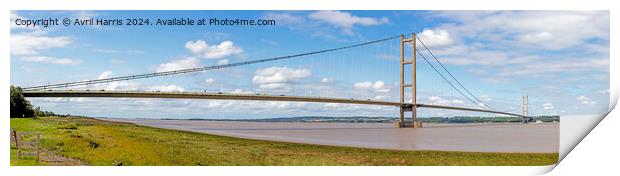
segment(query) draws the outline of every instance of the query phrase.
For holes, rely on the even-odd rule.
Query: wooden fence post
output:
[[[22,153],[22,147],[19,140],[20,140],[21,136],[20,138],[20,133],[16,133],[15,136],[15,140],[18,150],[18,159],[21,159]]]
[[[17,144],[17,141],[16,130],[12,129],[11,130],[11,140],[15,141]]]
[[[36,133],[36,153],[37,161],[40,161],[40,133]]]

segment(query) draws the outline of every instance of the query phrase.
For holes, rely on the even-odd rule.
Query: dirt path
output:
[[[42,165],[59,166],[77,166],[86,165],[85,163],[79,160],[65,157],[56,154],[47,150],[41,149],[40,158],[41,156],[40,161]]]
[[[40,149],[40,158],[39,160],[40,164],[38,165],[51,166],[78,166],[85,165],[87,164],[79,160],[65,157],[44,149]],[[24,143],[23,142],[22,146],[25,152],[33,152],[34,149],[35,151],[35,146],[31,145],[33,144]],[[12,148],[14,144],[15,146],[15,139],[13,135],[11,137],[11,142]]]

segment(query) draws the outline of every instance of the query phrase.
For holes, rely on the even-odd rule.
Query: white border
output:
[[[41,0],[12,0],[8,9],[31,10],[75,10],[79,9],[98,10],[213,10],[336,10],[444,10],[551,10],[609,10],[611,2],[603,0],[589,0],[586,2],[578,0],[531,0],[509,1],[485,0],[469,0],[465,1],[453,0],[394,0],[388,1],[366,0],[342,1],[330,0],[263,0],[259,1],[247,0],[215,0],[199,2],[194,0],[184,0],[152,1],[146,2],[138,0],[118,2],[119,1],[99,0],[78,1],[70,0],[56,0],[52,2]]]
[[[3,3],[0,19],[9,19],[10,9],[27,10],[143,10],[151,9],[156,10],[325,10],[329,9],[348,10],[481,10],[600,10],[612,10],[611,1],[595,0],[582,1],[576,0],[556,0],[552,1],[532,0],[511,1],[485,0],[456,0],[452,1],[438,0],[401,1],[397,0],[388,1],[372,0],[343,1],[331,0],[264,0],[260,1],[246,0],[222,0],[203,2],[192,0],[144,1],[132,1],[86,0],[82,1],[66,0],[10,0]],[[236,167],[112,167],[9,167],[8,150],[0,150],[0,169],[4,174],[7,170],[10,175],[150,175],[202,175],[206,174],[247,175],[373,175],[400,175],[404,174],[419,175],[519,175],[541,174],[550,170],[552,166],[532,167],[428,167],[412,166],[390,167]],[[4,141],[8,141],[9,131],[8,107],[9,102],[8,93],[8,85],[10,77],[9,28],[8,23],[3,23],[1,29],[3,41],[0,46],[4,52],[0,61],[0,77],[4,85],[0,87],[0,98],[6,106],[0,106],[4,119],[1,125],[0,135]],[[618,76],[618,72],[611,68],[611,92],[613,97],[611,101],[617,101],[618,93],[618,81],[614,81]],[[617,45],[612,40],[611,47],[611,58],[616,58]],[[619,19],[612,11],[611,24],[612,29],[617,29],[613,19]],[[619,68],[617,60],[611,59],[612,68]],[[0,148],[8,148],[8,142],[0,142]],[[568,159],[572,161],[579,160],[569,155]],[[579,169],[584,165],[567,168]],[[615,130],[607,127],[606,132]],[[613,140],[618,139],[614,137],[606,140]],[[560,128],[570,128],[565,125]],[[614,134],[620,134],[617,129]],[[587,161],[580,164],[588,164]]]

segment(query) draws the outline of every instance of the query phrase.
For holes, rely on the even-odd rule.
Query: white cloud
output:
[[[112,77],[112,72],[110,71],[105,71],[101,73],[97,78],[98,79],[107,79]]]
[[[81,63],[81,61],[77,59],[65,58],[61,58],[42,56],[25,56],[27,57],[22,57],[21,60],[29,62],[37,62],[53,64],[64,65],[77,65]]]
[[[389,99],[389,96],[378,95],[374,97],[373,100],[387,100],[388,97]]]
[[[341,29],[344,33],[349,34],[353,34],[352,29],[355,25],[368,26],[385,24],[389,22],[389,19],[386,17],[379,18],[365,17],[359,17],[347,12],[335,11],[317,11],[309,14],[309,18],[312,19],[322,21],[335,26]]]
[[[371,90],[377,92],[389,92],[389,91],[388,87],[387,89],[384,82],[379,80],[377,81],[374,82],[374,83],[370,81],[366,81],[354,83],[353,87],[360,90]]]
[[[150,91],[173,92],[182,92],[186,90],[184,88],[177,85],[150,85],[152,86],[146,85],[141,85],[138,83],[130,81],[114,81],[116,82],[105,83],[92,85],[80,86],[76,87],[76,88],[96,90],[106,90],[113,91],[111,90],[132,91],[141,90],[146,91]],[[113,71],[104,71],[97,76],[97,79],[105,79],[113,77]]]
[[[123,82],[115,81],[117,82],[113,82],[102,84],[97,84],[93,89],[113,90],[119,90],[128,91],[139,90],[139,84],[133,82],[129,82],[125,81]]]
[[[555,108],[553,104],[549,102],[545,103],[542,105],[544,110],[551,110]]]
[[[162,72],[178,70],[194,68],[200,67],[201,65],[199,60],[195,58],[189,57],[190,58],[181,59],[166,63],[161,64],[155,67],[155,72]]]
[[[606,90],[601,90],[594,92],[597,94],[609,94],[610,93],[610,89],[604,89]]]
[[[25,18],[17,13],[17,11],[11,11],[10,14],[10,29],[26,29],[30,28],[25,26],[26,25],[17,25],[15,24],[15,20],[18,19],[27,20],[27,18]]]
[[[490,96],[488,95],[480,95],[479,98],[481,101],[491,101],[492,100]]]
[[[333,111],[337,110],[342,111],[350,111],[359,110],[363,108],[368,108],[366,107],[355,104],[351,104],[333,103],[327,103],[323,105],[323,106],[325,110]]]
[[[253,83],[259,86],[259,88],[266,89],[270,89],[285,88],[289,84],[298,82],[304,78],[311,76],[311,71],[307,69],[302,68],[298,69],[289,68],[285,67],[267,67],[269,68],[258,69],[255,74],[252,80]]]
[[[430,96],[427,98],[431,101],[434,101],[441,100],[441,98],[437,96]]]
[[[576,100],[580,101],[581,103],[582,104],[587,105],[592,104],[596,104],[596,102],[591,100],[589,99],[591,98],[586,97],[582,95],[582,96],[577,97]]]
[[[96,16],[98,16],[98,14],[93,11],[81,10],[80,11],[76,11],[74,15],[72,15],[76,18],[84,20],[86,19],[90,19]]]
[[[519,41],[526,43],[535,43],[544,42],[552,39],[553,37],[553,35],[551,33],[547,32],[534,32],[536,33],[531,33],[523,34],[518,37]]]
[[[233,55],[240,56],[243,54],[243,50],[237,46],[236,47],[232,41],[224,41],[217,45],[208,45],[205,41],[201,40],[191,41],[186,42],[185,47],[187,49],[192,53],[198,56],[205,58],[214,59],[221,58]]]
[[[420,34],[419,32],[418,36],[423,43],[430,48],[435,47],[443,47],[448,46],[453,44],[453,39],[449,32],[445,30],[441,29],[437,29],[433,30],[429,29],[424,29]]]
[[[443,98],[438,96],[429,96],[426,98],[430,101],[427,103],[434,105],[456,105],[465,103],[462,100],[456,99]]]
[[[275,20],[280,24],[302,24],[304,23],[306,19],[302,16],[292,15],[294,14],[288,13],[279,13],[269,12],[265,14],[266,19],[271,19]]]
[[[241,89],[236,89],[234,90],[229,92],[229,93],[236,94],[254,94],[254,92],[252,91],[247,90],[245,91]]]
[[[463,104],[464,102],[464,101],[456,99],[454,99],[450,102],[454,104]]]
[[[291,11],[283,11],[281,12],[268,12],[264,14],[264,17],[268,19],[274,19],[278,21],[278,24],[282,24],[286,27],[292,30],[298,30],[310,36],[323,38],[331,41],[344,42],[351,42],[349,38],[340,36],[338,34],[344,34],[353,36],[355,28],[361,26],[368,26],[386,24],[390,20],[386,17],[377,18],[369,17],[361,17],[353,15],[349,12],[333,11],[315,11],[310,13]],[[326,25],[333,26],[331,27],[326,27]]]
[[[322,78],[320,82],[322,83],[326,83],[334,81],[333,80],[333,78],[323,77],[325,78]]]
[[[576,72],[599,71],[609,70],[609,63],[610,61],[607,57],[602,59],[580,59],[578,60],[574,59],[571,61],[558,61],[544,62],[532,63],[523,65],[518,68],[508,68],[502,69],[498,75],[503,76],[511,76],[530,75],[534,75],[546,73],[563,73]]]
[[[153,91],[170,92],[183,92],[185,89],[182,87],[175,85],[158,85],[156,86],[152,86],[148,88],[147,87],[147,91]]]
[[[576,99],[581,101],[588,100],[590,99],[586,97],[582,95],[582,96],[577,97]]]
[[[585,104],[596,104],[596,101],[583,101],[580,103]]]
[[[227,59],[221,59],[223,60],[219,60],[217,63],[217,65],[225,65],[229,63],[229,60]]]
[[[80,86],[76,86],[75,88],[80,89],[101,90],[122,90],[127,91],[140,90],[140,84],[134,82],[128,81],[116,81],[114,82],[96,84]],[[97,77],[97,79],[103,79],[112,78],[113,74],[112,71],[105,71],[100,73]]]
[[[45,36],[43,32],[38,32],[27,32],[15,34],[11,34],[10,43],[10,47],[11,55],[21,56],[28,55],[30,56],[39,54],[39,51],[48,49],[53,48],[59,48],[68,46],[72,42],[70,38],[62,36],[60,37],[55,37]]]
[[[313,36],[316,36],[316,33],[321,33],[327,29],[321,26],[320,22],[306,19],[304,12],[292,11],[281,11],[275,12],[271,11],[265,13],[264,16],[265,19],[270,19],[277,20],[278,24],[288,28],[292,30],[302,30],[307,32]],[[271,41],[263,41],[265,42],[273,44]]]
[[[458,65],[480,65],[509,66],[513,66],[519,64],[531,64],[541,59],[538,55],[518,56],[514,56],[509,52],[489,50],[480,50],[476,48],[461,46],[451,46],[449,47],[441,48],[437,50],[430,49],[434,51],[434,53],[439,55],[440,59],[443,63]]]
[[[81,86],[74,87],[80,89],[103,90],[123,90],[127,91],[138,90],[140,89],[140,85],[137,83],[129,81],[115,81],[115,82],[97,84]],[[112,71],[104,71],[97,76],[97,79],[105,79],[110,78],[114,75]]]
[[[434,29],[446,30],[452,39],[453,44],[448,46],[431,48],[436,56],[444,63],[471,67],[482,66],[495,66],[488,68],[488,72],[497,74],[480,75],[487,80],[501,80],[505,82],[515,80],[516,77],[527,75],[542,79],[552,79],[563,73],[577,73],[592,74],[592,72],[606,72],[609,68],[609,11],[433,11],[432,14],[447,22],[437,25]]]
[[[216,81],[216,80],[212,78],[209,78],[205,80],[205,83],[210,85],[215,83]]]
[[[609,11],[437,11],[435,15],[457,22],[448,24],[442,26],[453,34],[458,34],[464,37],[468,37],[475,38],[497,42],[510,42],[521,47],[549,49],[557,50],[580,45],[587,43],[589,39],[596,38],[609,38]]]

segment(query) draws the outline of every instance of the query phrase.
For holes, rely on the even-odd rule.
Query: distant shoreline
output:
[[[395,117],[334,117],[312,116],[302,116],[300,117],[287,117],[275,118],[253,119],[218,119],[196,118],[185,118],[181,119],[171,118],[126,118],[129,119],[164,120],[182,120],[205,121],[220,121],[243,122],[291,122],[314,123],[393,123],[399,119]],[[522,118],[518,117],[427,117],[423,118],[417,118],[424,123],[444,123],[457,124],[480,123],[522,123]],[[534,117],[531,123],[539,123],[560,122],[560,116],[540,116],[538,117]],[[96,117],[100,118],[123,119],[124,118]]]

